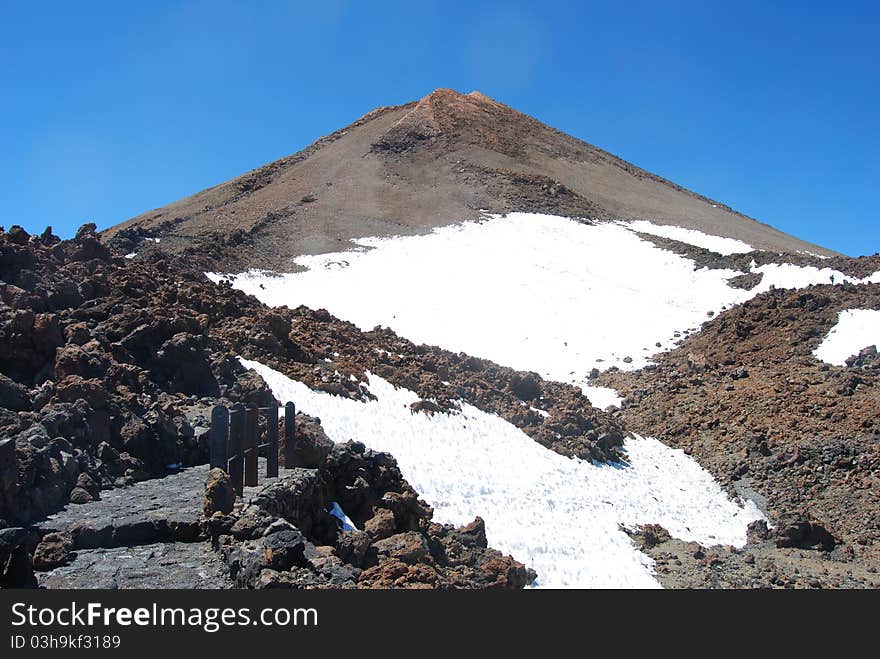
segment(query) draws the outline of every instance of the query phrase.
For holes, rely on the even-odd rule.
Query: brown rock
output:
[[[421,533],[413,531],[408,531],[374,543],[373,545],[381,559],[386,557],[396,559],[407,564],[415,564],[425,559],[429,554],[427,542]]]
[[[44,536],[36,548],[33,557],[33,564],[35,569],[44,571],[53,569],[69,562],[73,545],[73,541],[70,535],[64,532],[50,533]]]
[[[91,335],[87,326],[84,322],[69,324],[65,330],[68,342],[80,346],[84,345],[91,340]]]
[[[71,375],[59,382],[56,388],[55,397],[61,402],[74,402],[80,399],[85,400],[93,409],[98,410],[106,406],[108,399],[108,394],[100,379],[85,379],[77,375]]]
[[[204,512],[206,517],[210,517],[218,512],[225,514],[230,513],[233,509],[235,502],[236,494],[229,477],[227,473],[221,469],[215,467],[209,472],[205,487],[205,491]]]
[[[394,515],[389,509],[377,508],[373,517],[366,521],[364,528],[374,539],[379,540],[387,538],[393,535],[397,531]]]

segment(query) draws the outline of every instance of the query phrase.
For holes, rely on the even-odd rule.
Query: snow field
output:
[[[413,415],[408,406],[419,397],[407,389],[397,389],[376,375],[369,375],[369,387],[379,400],[363,403],[315,391],[257,362],[240,359],[243,364],[261,374],[279,400],[294,400],[299,410],[319,417],[327,434],[335,441],[357,440],[374,449],[393,453],[408,481],[435,510],[435,521],[459,525],[469,523],[478,515],[485,519],[490,544],[538,571],[540,587],[658,587],[649,558],[637,550],[618,525],[661,523],[674,537],[710,544],[744,545],[748,523],[762,516],[751,501],[742,506],[730,500],[709,474],[685,454],[650,438],[637,437],[626,442],[628,464],[600,465],[563,457],[542,447],[506,421],[462,402],[460,414]]]
[[[535,371],[548,379],[587,386],[591,368],[633,370],[645,366],[656,353],[673,348],[680,337],[699,328],[713,314],[771,288],[796,287],[834,282],[858,281],[833,270],[772,264],[753,268],[765,276],[753,292],[730,287],[726,280],[741,273],[731,270],[694,269],[693,261],[659,248],[635,235],[627,226],[614,223],[587,224],[564,217],[513,212],[505,217],[491,216],[486,219],[439,228],[426,235],[388,238],[364,238],[351,251],[296,258],[309,271],[278,275],[254,270],[231,277],[234,286],[270,305],[321,307],[367,331],[380,324],[415,342],[426,343],[488,359],[517,369]],[[216,282],[224,276],[208,273]]]

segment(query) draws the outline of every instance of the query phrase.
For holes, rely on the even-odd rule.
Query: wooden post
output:
[[[246,412],[246,426],[244,460],[244,470],[245,474],[244,478],[245,486],[254,486],[258,485],[258,476],[259,412],[257,406],[250,406]]]
[[[229,429],[228,472],[233,485],[238,496],[243,496],[244,480],[244,446],[245,424],[245,409],[241,403],[237,403],[232,409],[229,416]]]
[[[217,467],[226,470],[228,466],[227,446],[228,442],[229,426],[229,413],[227,407],[218,405],[213,408],[211,416],[211,423],[209,439],[210,449],[210,467],[213,468]]]
[[[276,406],[270,406],[266,412],[267,434],[267,479],[279,476],[279,448],[278,409]]]
[[[294,466],[295,426],[295,418],[296,412],[294,404],[288,401],[285,405],[284,431],[285,435],[285,467],[291,470]]]

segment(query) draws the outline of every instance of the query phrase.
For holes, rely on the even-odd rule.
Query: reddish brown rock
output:
[[[206,517],[210,517],[217,513],[227,514],[233,511],[236,498],[236,494],[231,481],[228,475],[224,470],[217,468],[212,468],[205,483],[205,492],[204,513]]]

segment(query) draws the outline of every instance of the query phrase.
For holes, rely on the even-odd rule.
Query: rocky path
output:
[[[225,567],[207,542],[201,538],[198,525],[204,499],[204,484],[209,470],[207,464],[186,469],[168,477],[141,482],[129,487],[103,491],[100,500],[80,505],[72,504],[37,525],[46,533],[59,532],[72,537],[73,547],[67,564],[37,573],[40,585],[47,588],[97,588],[101,589],[134,588],[226,588],[233,587]],[[265,459],[260,460],[261,483],[256,487],[247,487],[240,503],[249,501],[265,486],[279,480],[265,478]],[[280,478],[291,472],[281,468]]]
[[[179,542],[157,543],[132,547],[104,548],[76,551],[76,557],[70,564],[48,572],[38,573],[38,579],[41,587],[52,589],[211,589],[232,587],[227,570],[207,541],[188,543]]]

